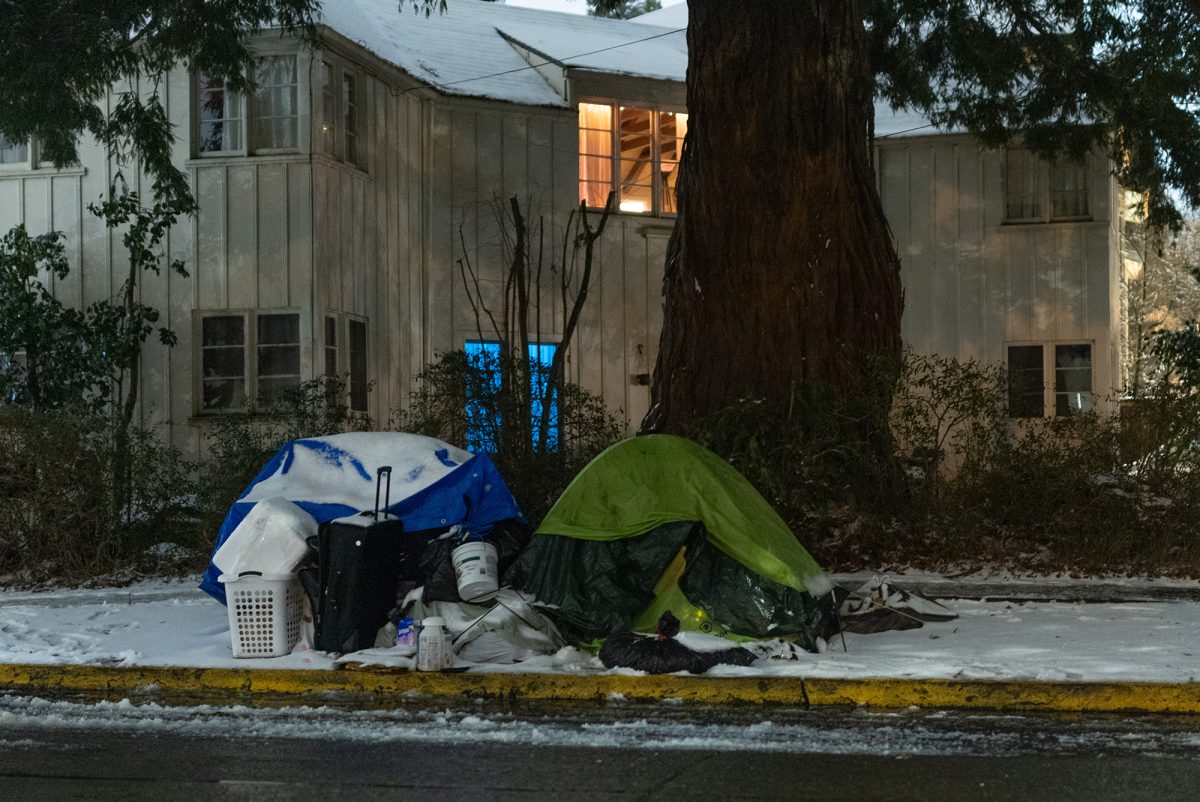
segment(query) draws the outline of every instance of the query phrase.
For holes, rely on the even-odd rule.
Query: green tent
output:
[[[507,578],[511,584],[535,595],[567,636],[584,643],[624,629],[652,631],[659,615],[669,608],[685,628],[736,638],[791,637],[810,650],[829,623],[835,604],[830,581],[779,516],[745,478],[719,456],[685,439],[668,435],[649,435],[623,441],[601,453],[574,479],[546,517]]]

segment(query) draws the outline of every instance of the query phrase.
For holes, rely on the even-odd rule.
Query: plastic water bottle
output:
[[[440,617],[428,617],[423,620],[417,647],[416,669],[420,671],[440,671],[447,667],[450,660],[449,649],[446,636],[444,619]]]

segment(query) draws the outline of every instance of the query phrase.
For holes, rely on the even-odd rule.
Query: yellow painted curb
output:
[[[456,699],[603,701],[617,697],[637,701],[671,699],[704,704],[755,704],[759,705],[957,708],[978,710],[1088,712],[1137,712],[1200,714],[1200,684],[888,679],[823,679],[788,677],[725,677],[590,675],[383,672],[364,670],[293,670],[163,667],[122,667],[0,664],[0,692],[33,694],[87,693],[100,695],[149,693],[164,699],[187,696],[282,697],[295,702],[324,703],[322,696],[339,695],[350,701],[414,695]]]

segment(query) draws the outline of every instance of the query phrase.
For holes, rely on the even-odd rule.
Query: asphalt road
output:
[[[0,700],[0,797],[7,799],[476,799],[540,798],[563,799],[979,799],[1061,800],[1080,799],[1194,799],[1200,784],[1200,723],[1187,719],[982,716],[749,709],[732,710],[613,705],[605,708],[498,710],[485,709],[437,710],[416,705],[401,710],[257,709],[205,706],[166,708],[151,704],[50,702],[9,697]]]

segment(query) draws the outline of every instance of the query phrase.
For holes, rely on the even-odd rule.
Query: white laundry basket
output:
[[[241,658],[282,656],[290,653],[299,638],[302,614],[302,590],[295,574],[267,575],[244,573],[237,577],[220,576],[218,580],[225,585],[228,615],[233,656]]]

